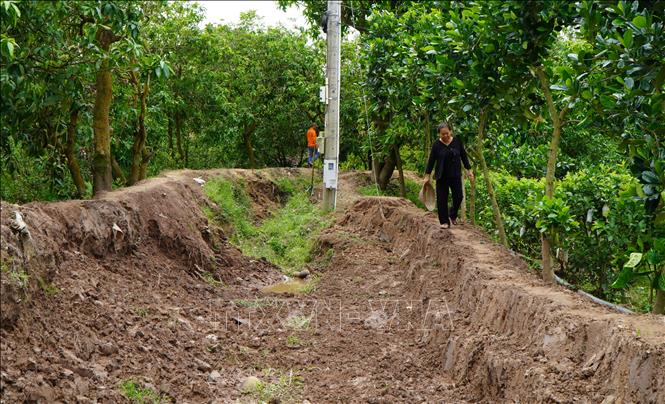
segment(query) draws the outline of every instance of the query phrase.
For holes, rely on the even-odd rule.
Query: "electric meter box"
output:
[[[327,86],[322,86],[321,85],[319,94],[321,103],[328,104],[328,97],[327,90]]]
[[[325,152],[325,130],[324,132],[323,130],[319,132],[319,136],[316,138],[316,142],[317,150],[322,156]]]
[[[325,159],[324,162],[324,169],[323,176],[324,184],[325,188],[330,189],[337,189],[337,161],[333,160]]]

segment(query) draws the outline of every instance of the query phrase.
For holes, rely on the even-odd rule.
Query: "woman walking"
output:
[[[457,225],[457,216],[463,197],[463,187],[461,175],[461,163],[466,169],[467,175],[472,182],[475,178],[471,169],[467,154],[462,143],[458,138],[454,138],[452,125],[447,122],[443,122],[436,128],[440,138],[433,144],[428,161],[425,173],[425,183],[430,183],[432,170],[436,166],[435,174],[436,186],[437,206],[439,221],[442,228],[449,228],[451,223]],[[449,189],[452,194],[452,207],[448,210],[448,201]]]

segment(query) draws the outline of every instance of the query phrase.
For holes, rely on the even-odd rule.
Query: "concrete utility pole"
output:
[[[324,185],[323,202],[323,208],[327,210],[334,210],[336,206],[336,195],[338,174],[339,146],[339,105],[340,99],[341,29],[341,0],[329,0],[327,15],[327,57],[326,74],[328,86],[328,101],[326,109],[325,126],[325,146],[323,174]]]

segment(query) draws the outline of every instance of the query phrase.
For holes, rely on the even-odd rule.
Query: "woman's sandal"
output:
[[[443,223],[445,224],[441,224],[440,227],[442,229],[448,229],[450,228],[450,224],[448,223]]]

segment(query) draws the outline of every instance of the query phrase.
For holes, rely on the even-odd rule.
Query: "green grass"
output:
[[[140,384],[132,380],[127,380],[121,383],[120,388],[121,393],[131,402],[137,404],[159,403],[167,401],[166,397],[158,395],[155,391],[149,388],[142,388]]]
[[[206,183],[204,190],[207,196],[217,204],[220,208],[215,212],[207,211],[210,218],[222,224],[232,225],[234,233],[232,238],[242,238],[254,236],[255,231],[252,221],[253,216],[250,207],[250,200],[248,195],[245,190],[243,182],[234,183],[223,177],[218,177]]]
[[[300,293],[305,294],[310,294],[314,292],[318,286],[322,278],[318,275],[312,275],[309,279],[300,289]]]
[[[392,180],[389,184],[386,190],[382,191],[373,183],[369,185],[359,188],[358,191],[361,195],[370,196],[387,196],[400,197],[400,187],[398,182]],[[406,178],[405,177],[406,198],[420,208],[425,210],[425,207],[419,199],[418,197],[422,184],[410,179]]]
[[[284,273],[291,275],[301,270],[311,259],[311,253],[319,231],[330,224],[330,217],[310,201],[305,189],[308,184],[303,178],[286,178],[275,181],[276,186],[290,197],[284,206],[274,211],[270,217],[257,226],[253,224],[253,215],[250,208],[249,198],[242,183],[234,183],[224,178],[217,178],[207,183],[204,189],[206,193],[220,207],[218,212],[208,212],[209,217],[218,223],[231,225],[233,232],[230,239],[245,255],[260,258],[262,257],[281,268]]]
[[[51,282],[47,282],[47,281],[40,277],[36,277],[40,288],[43,292],[45,296],[50,297],[55,296],[59,291],[59,290],[56,285]]]
[[[302,342],[301,338],[295,335],[289,335],[287,338],[286,343],[287,347],[293,348],[297,348],[301,346],[302,346],[303,342]]]
[[[20,288],[25,289],[26,289],[29,283],[30,276],[23,270],[20,270],[16,271],[10,271],[9,274],[10,279],[12,283],[13,283]]]
[[[216,279],[215,280],[214,274],[213,274],[209,272],[204,272],[202,275],[202,279],[208,284],[211,286],[216,287],[221,286],[224,284]]]
[[[259,308],[269,306],[273,304],[273,301],[268,299],[253,299],[249,300],[243,299],[239,299],[232,302],[239,307],[248,308]]]
[[[147,308],[143,308],[137,307],[133,309],[134,315],[135,313],[138,317],[145,318],[150,314],[149,310]]]
[[[267,378],[276,379],[273,383],[260,381],[257,385],[255,391],[251,393],[257,401],[262,403],[273,402],[298,402],[303,393],[303,378],[291,371],[287,374],[269,368],[264,370],[264,376]]]

